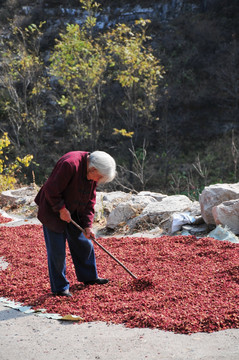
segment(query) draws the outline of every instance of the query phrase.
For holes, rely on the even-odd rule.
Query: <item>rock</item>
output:
[[[204,234],[208,232],[208,225],[204,223],[205,224],[197,225],[184,225],[182,226],[182,230],[181,235],[195,235]]]
[[[154,224],[162,228],[167,232],[171,227],[171,220],[172,222],[171,216],[173,213],[178,212],[190,211],[191,207],[193,203],[187,196],[183,195],[171,195],[173,196],[168,196],[164,198],[159,202],[151,203],[147,205],[139,216],[128,222],[128,226],[129,226],[131,230],[138,226],[141,223],[146,225],[149,224]]]
[[[132,201],[133,206],[135,206],[139,211],[141,207],[142,211],[146,206],[152,203],[156,203],[157,201],[155,197],[150,196],[132,195],[131,201]]]
[[[227,226],[234,234],[239,234],[239,199],[235,200],[226,201],[212,208],[212,212],[215,223],[217,225]]]
[[[103,204],[103,197],[105,193],[103,192],[96,192],[96,202],[94,210],[95,210],[94,221],[99,221],[105,217],[105,210]],[[112,209],[112,206],[110,210],[109,213]]]
[[[221,225],[218,225],[215,229],[208,233],[207,237],[211,237],[216,239],[218,240],[225,241],[229,241],[235,243],[239,243],[239,240],[237,236],[230,231],[227,227],[227,225],[224,229]]]
[[[137,194],[125,193],[121,191],[109,192],[109,193],[97,191],[96,195],[95,216],[95,221],[105,225],[105,229],[116,230],[121,230],[125,233],[134,233],[139,231],[155,233],[173,235],[172,227],[175,216],[187,214],[189,220],[184,219],[180,227],[184,232],[195,234],[204,232],[208,233],[215,224],[221,224],[228,227],[234,234],[239,234],[239,183],[234,184],[218,184],[209,186],[205,188],[200,196],[200,202],[196,201],[191,201],[186,195],[173,195],[169,196],[164,194],[147,191],[143,191]],[[24,213],[32,207],[37,208],[34,199],[38,190],[34,185],[14,190],[3,191],[0,195],[1,201],[12,205],[16,205],[23,204]]]
[[[193,203],[187,196],[183,195],[172,195],[164,198],[159,202],[149,204],[144,210],[142,214],[142,215],[146,214],[149,215],[152,220],[153,220],[156,215],[158,214],[178,212],[189,211]]]
[[[120,203],[118,202],[123,201],[131,199],[132,194],[130,193],[125,193],[121,191],[114,191],[116,192],[102,193],[103,199],[102,197],[103,202]]]
[[[201,209],[199,201],[193,201],[191,206],[190,207],[190,212],[191,216],[194,216],[196,220],[197,221],[199,217],[202,218],[201,215]],[[204,222],[202,219],[201,223]]]
[[[28,205],[32,206],[34,202],[34,199],[38,191],[34,185],[30,186],[24,187],[18,189],[12,190],[3,191],[0,195],[0,199],[2,203],[6,203],[12,205]]]
[[[135,216],[136,216],[136,210],[132,205],[132,203],[128,203],[122,203],[117,206],[109,215],[108,219],[107,220],[107,228],[114,229],[120,224],[122,223],[126,223],[129,219]]]
[[[167,197],[167,195],[159,193],[152,192],[148,191],[142,191],[138,193],[137,196],[145,196],[143,197],[147,196],[155,198],[157,201],[161,201],[163,198]]]
[[[144,196],[132,195],[131,200],[118,204],[112,211],[109,215],[107,220],[107,224],[106,226],[111,229],[115,229],[119,224],[123,223],[127,223],[130,219],[135,217],[141,213],[146,206],[150,203],[157,203],[157,201],[154,197],[148,196]]]
[[[116,191],[114,192],[108,192],[110,193],[102,192],[97,192],[96,195],[95,215],[94,219],[95,221],[99,221],[103,219],[108,217],[109,215],[117,205],[123,201],[127,200],[131,200],[132,194],[126,193],[120,191]]]
[[[216,184],[205,187],[199,197],[199,201],[201,209],[201,214],[206,224],[215,224],[215,221],[212,212],[212,208],[222,203],[222,202],[234,199],[238,199],[239,197],[239,183],[234,183],[236,184]]]

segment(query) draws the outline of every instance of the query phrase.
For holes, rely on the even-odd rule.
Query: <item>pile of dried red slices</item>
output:
[[[220,241],[210,238],[197,238],[193,236],[165,236],[157,238],[126,237],[118,238],[100,238],[101,244],[119,259],[139,278],[145,279],[143,283],[138,283],[103,251],[95,245],[98,271],[99,276],[109,278],[110,282],[105,285],[86,286],[77,282],[72,262],[67,247],[67,277],[70,282],[70,291],[74,294],[72,298],[52,296],[49,285],[46,252],[41,225],[26,225],[18,227],[1,227],[0,236],[0,254],[9,264],[6,270],[1,270],[0,296],[22,303],[36,309],[45,309],[49,313],[80,315],[86,321],[102,321],[118,324],[123,324],[128,327],[141,327],[156,328],[179,333],[210,332],[231,328],[239,328],[239,245],[224,241]]]
[[[8,223],[9,222],[13,220],[10,218],[8,218],[4,216],[1,214],[0,215],[0,224]]]

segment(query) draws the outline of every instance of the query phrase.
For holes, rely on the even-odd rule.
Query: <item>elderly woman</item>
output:
[[[49,275],[52,293],[59,296],[72,296],[69,290],[69,282],[66,277],[66,239],[68,242],[70,251],[78,281],[82,282],[86,285],[101,284],[106,284],[109,279],[103,279],[98,277],[93,245],[90,238],[96,238],[92,228],[94,216],[94,208],[96,201],[96,188],[99,183],[106,183],[112,181],[116,174],[116,167],[115,160],[108,154],[102,151],[96,151],[91,153],[80,151],[74,151],[66,154],[61,157],[56,164],[51,174],[36,196],[35,201],[38,206],[38,218],[43,225],[44,236],[47,250]],[[72,224],[71,219],[78,223],[84,230],[84,234],[80,231]]]

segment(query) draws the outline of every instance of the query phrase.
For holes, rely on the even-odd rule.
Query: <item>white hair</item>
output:
[[[111,181],[115,178],[116,174],[116,164],[114,159],[107,153],[103,151],[95,151],[89,154],[89,168],[93,167],[102,175],[102,179],[100,179],[98,183],[106,183]]]

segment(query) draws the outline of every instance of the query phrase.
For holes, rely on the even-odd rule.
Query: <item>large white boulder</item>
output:
[[[148,196],[141,196],[133,195],[131,199],[127,202],[123,202],[118,204],[110,213],[107,219],[107,227],[111,229],[115,229],[119,224],[123,223],[127,223],[130,219],[135,217],[141,213],[146,206],[150,203],[157,203],[157,200],[155,198]]]
[[[206,224],[215,224],[215,221],[212,212],[212,208],[226,201],[234,199],[239,199],[239,183],[234,183],[236,184],[216,184],[205,187],[199,197],[199,201],[201,209],[201,214]]]
[[[109,192],[110,193],[97,191],[96,193],[96,197],[95,214],[94,219],[95,221],[99,221],[108,217],[109,215],[113,210],[119,203],[124,202],[131,199],[132,196],[133,195],[129,193],[125,193],[121,191]]]
[[[130,199],[132,195],[131,193],[127,193],[120,191],[115,191],[106,193],[108,192],[101,193],[102,197],[102,200],[105,202],[110,202],[112,203],[121,201],[125,201]]]
[[[155,203],[151,203],[143,210],[142,215],[147,215],[153,220],[154,218],[166,213],[168,214],[172,213],[177,212],[189,211],[193,203],[187,196],[183,195],[172,195],[164,198],[159,202]]]
[[[154,197],[150,196],[133,195],[132,196],[131,200],[133,205],[137,206],[139,209],[141,206],[142,210],[149,204],[152,203],[156,203],[157,201]]]
[[[171,216],[176,212],[181,213],[179,212],[191,211],[192,206],[194,205],[192,201],[185,195],[172,195],[164,198],[159,202],[154,202],[147,205],[143,210],[141,214],[128,222],[128,226],[133,229],[141,224],[142,225],[151,223],[163,228],[167,231],[171,226],[171,220],[172,222]]]
[[[13,205],[27,205],[36,206],[35,202],[34,204],[34,199],[38,191],[36,187],[33,184],[32,186],[28,186],[17,189],[3,191],[0,195],[0,199],[3,203],[7,203]]]
[[[167,197],[167,195],[160,193],[153,192],[147,191],[142,191],[138,193],[137,196],[139,197],[143,196],[143,197],[147,196],[155,198],[157,201],[161,201],[163,198]]]
[[[234,234],[239,234],[239,199],[235,199],[237,200],[232,200],[224,202],[212,208],[212,212],[215,223],[217,225],[227,226]]]
[[[136,216],[136,209],[133,207],[131,202],[124,202],[126,203],[121,203],[114,209],[112,211],[109,215],[107,219],[107,224],[106,226],[111,229],[115,229],[118,225],[122,223],[126,223],[129,219],[135,216]]]

